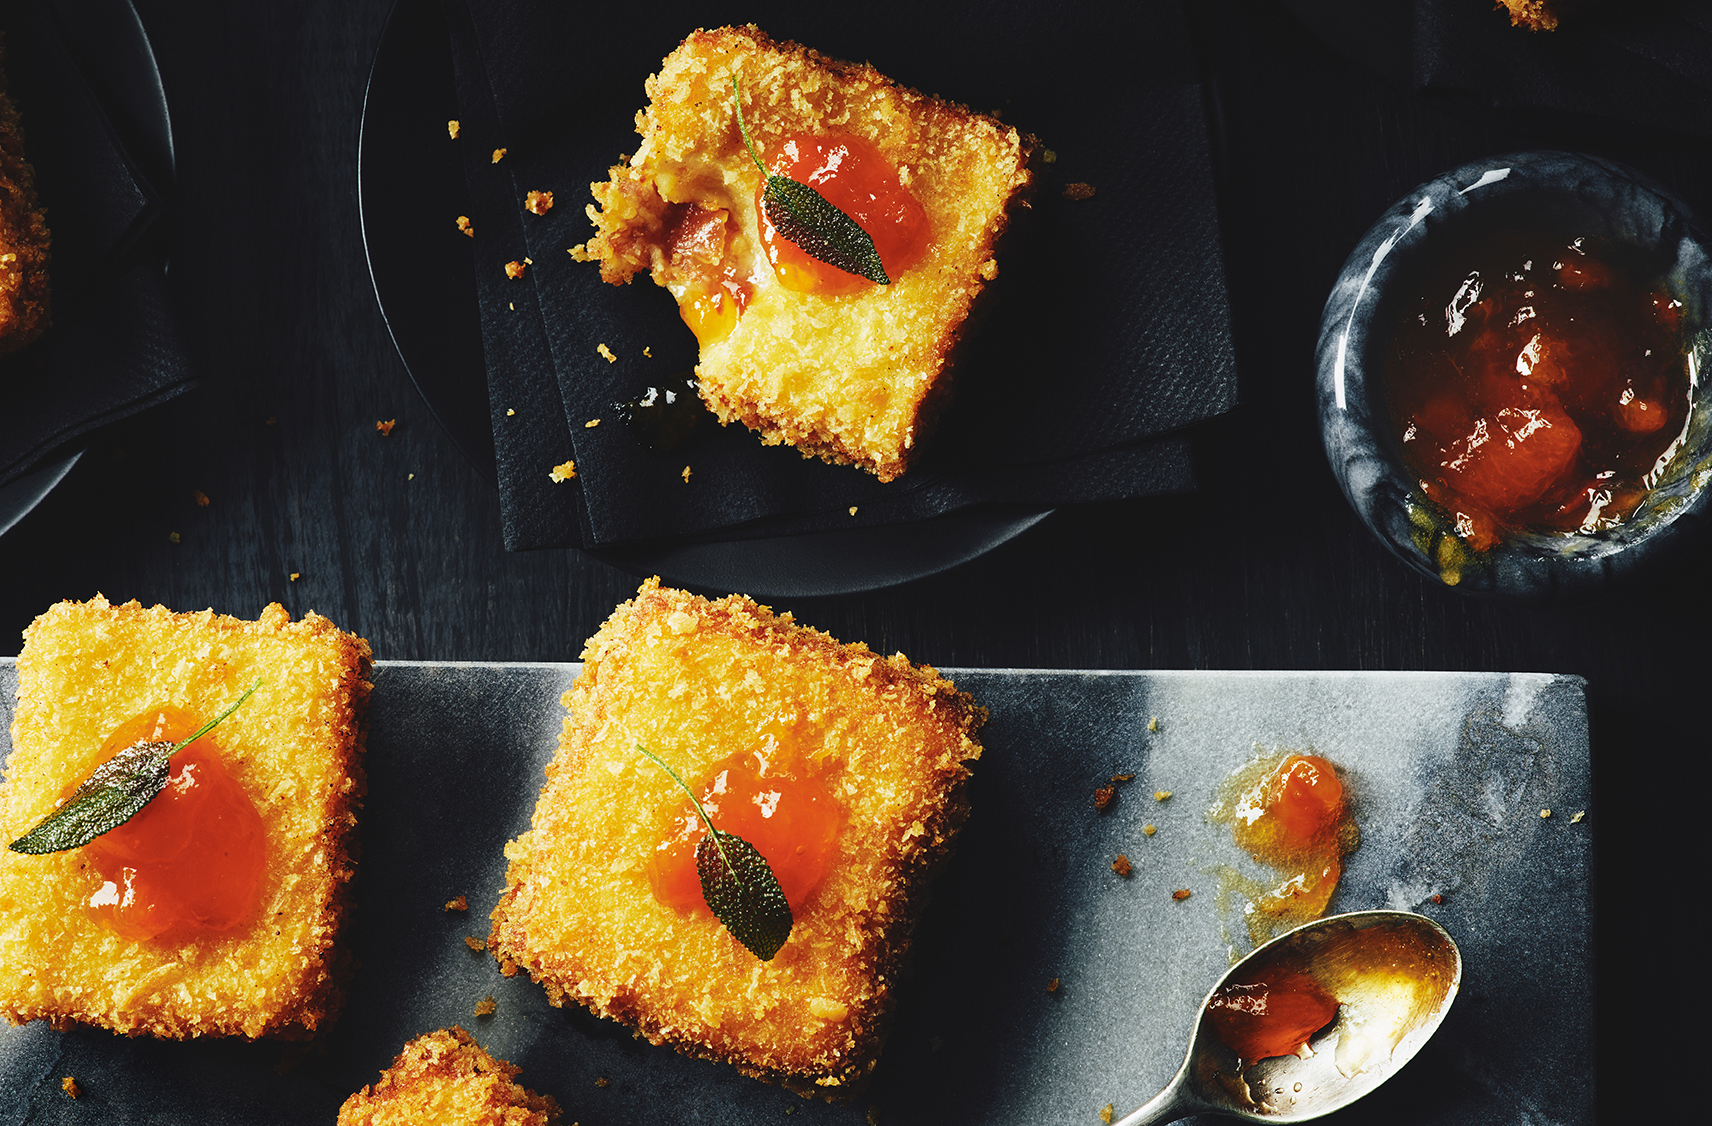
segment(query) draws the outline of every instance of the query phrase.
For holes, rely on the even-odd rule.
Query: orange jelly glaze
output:
[[[1328,902],[1341,875],[1341,822],[1343,818],[1343,788],[1331,763],[1317,756],[1290,755],[1263,783],[1259,816],[1247,823],[1239,816],[1233,829],[1236,842],[1257,859],[1275,866],[1302,872],[1302,887],[1292,895],[1294,902],[1278,905],[1297,913],[1318,914]]]
[[[794,912],[800,910],[831,864],[844,813],[811,762],[796,752],[787,730],[775,724],[762,733],[757,749],[734,753],[714,764],[699,785],[691,785],[716,828],[747,840],[765,857]],[[663,905],[685,912],[707,912],[695,863],[695,849],[706,833],[705,826],[686,800],[646,866],[653,894]]]
[[[1315,1032],[1327,1025],[1337,1013],[1339,1003],[1310,976],[1298,970],[1280,966],[1267,967],[1255,980],[1228,983],[1208,1003],[1208,1018],[1219,1038],[1245,1062],[1296,1053]]]
[[[932,235],[925,210],[902,184],[896,169],[871,142],[850,134],[818,136],[805,134],[786,136],[773,160],[771,171],[810,186],[850,217],[872,238],[886,272],[893,281],[925,256]],[[764,184],[757,188],[756,200],[763,250],[783,286],[789,289],[826,296],[850,295],[876,284],[811,257],[775,230],[760,203]]]
[[[90,842],[84,850],[105,884],[90,899],[87,910],[104,925],[126,939],[185,938],[229,930],[249,920],[255,913],[265,861],[265,830],[254,804],[225,768],[211,734],[195,741],[172,756],[167,786],[129,821]],[[118,727],[101,748],[100,761],[138,742],[177,742],[194,732],[201,722],[185,710],[168,705],[150,709]]]

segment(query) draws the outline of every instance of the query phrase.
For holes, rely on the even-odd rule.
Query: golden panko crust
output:
[[[49,326],[49,285],[47,268],[50,254],[50,234],[36,195],[33,169],[25,159],[23,135],[17,110],[8,96],[4,70],[0,68],[0,356],[29,344]]]
[[[728,212],[734,226],[725,251],[756,287],[730,335],[702,346],[697,372],[702,396],[724,423],[742,422],[769,444],[787,443],[832,463],[860,465],[887,482],[901,474],[950,388],[949,362],[976,298],[997,273],[994,249],[1016,209],[1027,205],[1035,140],[987,115],[897,85],[868,65],[838,61],[748,26],[694,32],[645,83],[650,105],[636,119],[643,142],[629,162],[612,167],[609,182],[590,185],[599,206],[587,209],[597,228],[582,256],[600,261],[603,279],[619,285],[643,269],[669,289],[676,280],[664,236],[671,205],[688,203]],[[832,298],[786,290],[762,259],[754,197],[762,178],[739,136],[731,79],[741,78],[746,127],[764,158],[789,134],[856,134],[875,144],[928,215],[933,238],[926,258],[887,285]]]
[[[570,711],[529,831],[506,847],[510,867],[489,943],[505,972],[525,967],[558,1006],[570,999],[690,1055],[729,1062],[746,1074],[831,1098],[855,1091],[876,1062],[895,984],[934,871],[969,812],[964,790],[985,711],[932,669],[845,644],[737,595],[711,602],[651,581],[613,614],[586,646],[582,674],[563,700]],[[755,744],[758,731],[781,723],[791,728],[845,813],[831,863],[798,911],[790,938],[770,962],[759,961],[707,912],[681,913],[655,900],[644,868],[684,800],[670,779],[633,749],[644,744],[687,779],[699,778],[719,759]]]
[[[363,723],[370,687],[370,646],[313,612],[297,623],[276,603],[251,622],[207,611],[181,614],[132,602],[116,607],[99,595],[87,603],[60,602],[34,621],[17,660],[18,697],[4,787],[0,787],[0,832],[13,841],[50,813],[67,787],[86,777],[108,735],[122,723],[156,705],[171,704],[209,718],[260,677],[261,687],[214,731],[225,766],[253,801],[265,827],[267,863],[256,921],[231,932],[174,943],[125,940],[95,921],[83,906],[101,883],[78,849],[36,857],[0,849],[0,1012],[15,1024],[43,1018],[59,1029],[79,1022],[129,1034],[302,1038],[333,1018],[342,1000],[343,954],[334,942],[349,907],[357,813],[364,792]]]
[[[391,1067],[382,1073],[379,1081],[349,1097],[339,1111],[338,1126],[548,1126],[560,1120],[560,1107],[552,1097],[536,1094],[513,1081],[521,1069],[488,1053],[460,1026],[423,1035],[405,1046]]]

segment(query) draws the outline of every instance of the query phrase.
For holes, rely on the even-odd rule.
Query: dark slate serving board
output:
[[[1396,1079],[1336,1119],[1341,1123],[1485,1123],[1593,1121],[1593,832],[1584,682],[1547,674],[945,671],[992,710],[973,793],[975,812],[918,933],[913,976],[902,985],[896,1025],[870,1091],[849,1105],[818,1104],[643,1042],[579,1011],[553,1010],[526,976],[506,980],[462,939],[482,935],[502,882],[504,842],[525,828],[563,715],[558,701],[580,666],[380,662],[375,671],[358,913],[349,936],[361,964],[344,1018],[312,1046],[130,1040],[102,1032],[0,1027],[0,1123],[197,1121],[331,1124],[344,1097],[375,1078],[408,1038],[457,1022],[523,1069],[521,1081],[560,1100],[568,1123],[830,1123],[943,1124],[1095,1123],[1108,1103],[1122,1115],[1161,1089],[1179,1064],[1194,1011],[1233,953],[1248,949],[1239,897],[1217,894],[1219,867],[1253,868],[1206,812],[1222,780],[1260,749],[1311,749],[1341,766],[1364,841],[1350,859],[1333,910],[1396,907],[1432,915],[1460,942],[1466,964],[1462,992],[1440,1033]],[[1137,774],[1104,816],[1092,807],[1092,790],[1118,771]],[[16,674],[0,660],[0,720],[9,726]],[[1128,881],[1108,867],[1120,851],[1135,863]],[[441,910],[455,894],[469,896],[467,917]],[[59,1088],[73,1074],[86,1094],[74,1103]],[[478,1019],[472,1008],[491,994],[498,1012]]]

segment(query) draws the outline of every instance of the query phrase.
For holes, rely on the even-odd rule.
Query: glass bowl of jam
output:
[[[1712,464],[1712,396],[1704,370],[1712,355],[1712,237],[1681,201],[1632,170],[1595,156],[1533,151],[1474,162],[1423,185],[1391,207],[1351,253],[1324,309],[1317,350],[1317,392],[1322,434],[1333,472],[1362,520],[1411,567],[1461,592],[1537,599],[1586,596],[1706,532]]]

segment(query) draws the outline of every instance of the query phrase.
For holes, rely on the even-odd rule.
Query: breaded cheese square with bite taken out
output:
[[[587,642],[582,673],[564,699],[569,713],[529,830],[507,846],[507,885],[494,914],[490,946],[507,974],[526,968],[557,1006],[572,1000],[692,1056],[729,1062],[746,1074],[829,1098],[854,1091],[874,1067],[900,967],[935,870],[969,812],[965,792],[985,711],[933,669],[845,644],[737,595],[711,602],[650,580]],[[702,797],[716,828],[742,836],[768,858],[791,904],[794,928],[772,960],[762,961],[710,913],[677,845],[700,826],[683,791],[637,745],[657,755]]]
[[[642,143],[628,162],[610,168],[610,181],[591,185],[598,206],[587,209],[598,230],[578,256],[600,262],[603,280],[619,285],[643,270],[671,292],[702,345],[697,373],[702,397],[724,423],[741,422],[770,445],[787,443],[832,463],[858,465],[888,482],[903,472],[949,395],[951,362],[977,296],[997,275],[996,244],[1032,191],[1035,138],[970,109],[898,85],[868,65],[842,62],[746,26],[694,32],[645,83],[650,104],[637,118]],[[742,81],[743,123],[767,167],[806,138],[856,138],[877,150],[877,158],[926,214],[925,252],[886,284],[857,283],[854,293],[805,290],[774,267],[755,201],[763,179],[740,135],[732,77]],[[828,190],[820,172],[804,173],[818,188]]]
[[[149,938],[124,938],[93,904],[141,908],[132,879],[146,862],[104,874],[96,850],[126,831],[157,834],[139,849],[198,867],[186,845],[143,822],[164,793],[122,827],[84,847],[39,856],[0,849],[0,1011],[15,1024],[40,1019],[62,1028],[79,1022],[123,1033],[178,1038],[205,1036],[305,1038],[333,1017],[342,998],[338,935],[353,874],[352,836],[363,791],[363,720],[370,691],[370,646],[313,612],[297,623],[276,603],[255,620],[110,603],[99,595],[88,603],[61,602],[35,620],[17,660],[18,696],[0,804],[0,833],[11,843],[36,826],[116,748],[103,747],[128,721],[172,711],[192,728],[213,718],[259,679],[261,687],[205,738],[217,749],[219,765],[260,819],[259,874],[252,874],[253,904],[211,932],[204,922]],[[202,767],[168,786],[213,787]],[[220,827],[251,816],[222,805]]]
[[[560,1109],[554,1098],[534,1093],[514,1081],[521,1068],[492,1056],[463,1028],[455,1026],[421,1036],[406,1045],[391,1067],[382,1073],[379,1081],[349,1097],[339,1111],[338,1126],[549,1126],[560,1121]]]

